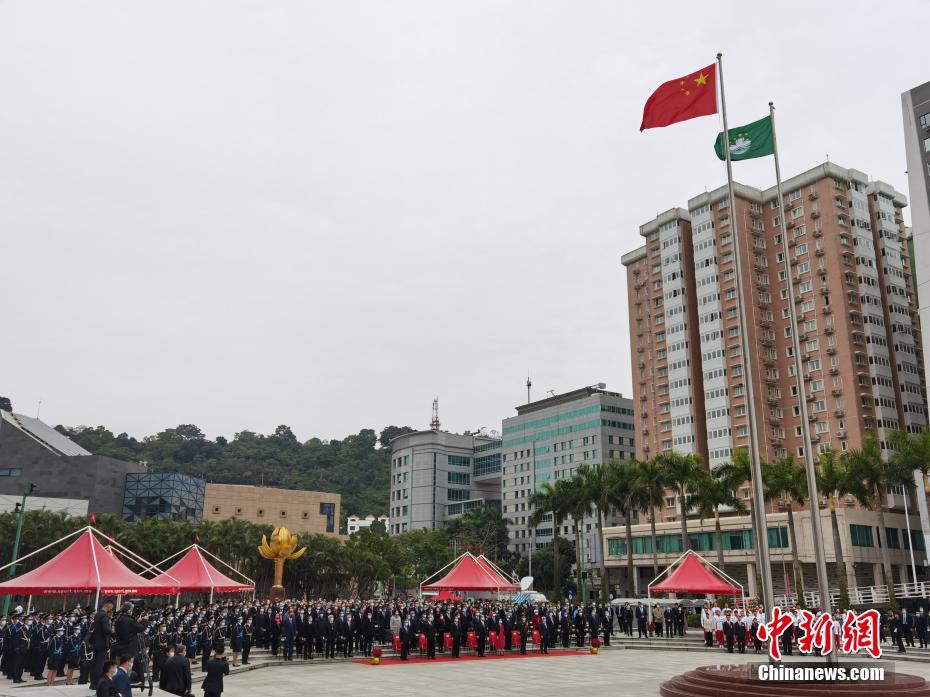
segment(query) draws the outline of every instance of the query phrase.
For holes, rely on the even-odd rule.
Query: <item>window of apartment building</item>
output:
[[[872,529],[870,526],[859,525],[855,524],[849,524],[851,543],[853,546],[864,547],[874,547]]]
[[[920,115],[919,120],[920,126],[923,128],[930,128],[930,113]]]
[[[925,138],[923,142],[924,142],[924,149],[926,153],[930,153],[930,138]]]

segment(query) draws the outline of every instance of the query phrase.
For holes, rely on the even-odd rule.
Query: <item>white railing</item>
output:
[[[850,604],[854,606],[870,606],[883,604],[889,602],[889,595],[887,586],[881,585],[879,586],[867,586],[849,589],[848,594]],[[896,599],[923,598],[930,599],[930,583],[924,582],[915,582],[903,584],[897,584],[893,586]],[[797,594],[776,595],[774,599],[775,604],[783,607],[794,605],[797,601]],[[804,595],[806,607],[816,607],[820,605],[820,597],[818,591],[806,591]],[[830,588],[831,600],[834,607],[839,603],[840,595],[840,588]]]

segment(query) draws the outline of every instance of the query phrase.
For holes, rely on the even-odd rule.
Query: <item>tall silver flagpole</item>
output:
[[[741,352],[742,356],[749,431],[749,446],[752,492],[752,512],[756,519],[757,541],[760,567],[759,572],[762,584],[762,598],[766,613],[770,617],[774,601],[768,540],[761,466],[761,458],[755,400],[755,385],[762,384],[753,380],[753,365],[750,341],[747,333],[748,323],[742,266],[741,244],[737,226],[734,185],[733,181],[722,64],[722,53],[717,53],[717,66],[724,134],[723,141],[727,169],[730,224],[733,236],[739,315]]]
[[[781,223],[782,246],[787,277],[789,317],[791,326],[797,389],[800,406],[801,426],[804,445],[804,459],[810,505],[816,569],[820,598],[820,609],[828,613],[832,612],[832,602],[830,597],[816,477],[816,472],[808,416],[807,395],[803,379],[803,369],[799,333],[799,322],[796,310],[794,284],[791,271],[789,242],[775,125],[774,104],[769,101],[771,130],[779,207],[778,212]],[[837,661],[836,652],[832,652],[826,656],[829,664]]]

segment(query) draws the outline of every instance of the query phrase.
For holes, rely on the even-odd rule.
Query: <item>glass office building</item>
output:
[[[147,517],[153,517],[163,520],[198,522],[202,519],[204,506],[205,480],[176,473],[131,473],[126,476],[123,507],[123,518],[129,522],[135,522]]]

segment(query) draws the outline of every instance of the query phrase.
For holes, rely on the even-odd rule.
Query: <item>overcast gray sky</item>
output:
[[[439,395],[442,425],[452,430],[495,427],[524,399],[528,369],[538,397],[600,381],[625,393],[631,387],[624,275],[618,258],[639,244],[638,224],[725,180],[725,171],[712,152],[717,116],[639,133],[643,103],[659,83],[709,65],[722,50],[731,125],[756,120],[776,100],[783,171],[790,176],[829,158],[907,191],[899,93],[930,78],[926,49],[930,2],[901,2],[657,3],[524,0],[520,2],[320,2],[8,0],[0,3],[0,277],[4,308],[0,334],[0,389],[18,410],[54,423],[97,425],[141,436],[181,423],[196,423],[212,436],[290,424],[300,438],[333,437],[390,424],[427,427],[432,397]],[[774,184],[771,158],[735,164],[737,179],[759,187]]]

